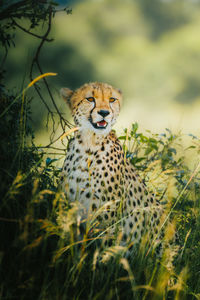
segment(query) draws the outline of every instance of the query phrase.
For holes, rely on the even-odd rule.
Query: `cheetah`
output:
[[[122,232],[122,240],[130,240],[138,243],[145,232],[149,232],[151,238],[157,234],[162,212],[162,206],[155,198],[153,194],[149,193],[145,185],[140,178],[135,168],[125,156],[123,149],[112,128],[119,114],[122,103],[122,95],[121,91],[105,83],[94,82],[85,84],[75,91],[65,88],[61,88],[61,95],[70,108],[74,121],[78,128],[68,145],[68,152],[63,167],[61,179],[63,188],[69,200],[74,201],[78,200],[81,207],[81,218],[87,218],[95,216],[102,228],[114,227]]]

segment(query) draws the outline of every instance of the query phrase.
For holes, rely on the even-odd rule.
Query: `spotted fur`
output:
[[[61,93],[64,99],[70,106],[74,120],[79,129],[75,134],[68,146],[68,152],[64,164],[62,174],[62,185],[70,201],[78,200],[81,207],[81,215],[86,218],[94,216],[98,219],[100,225],[103,229],[116,224],[123,234],[124,239],[130,238],[132,240],[138,242],[146,231],[151,238],[158,232],[158,227],[162,209],[159,203],[155,198],[153,194],[149,193],[145,185],[141,180],[134,167],[125,156],[121,144],[111,129],[114,124],[119,113],[122,101],[122,95],[120,91],[107,84],[95,82],[84,85],[74,92],[66,88],[62,89]]]

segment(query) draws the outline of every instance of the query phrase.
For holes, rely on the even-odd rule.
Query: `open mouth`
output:
[[[94,123],[90,121],[94,128],[97,129],[105,129],[107,127],[108,123],[104,120],[103,120],[101,121],[100,121],[96,123]]]

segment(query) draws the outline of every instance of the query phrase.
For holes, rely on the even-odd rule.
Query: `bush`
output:
[[[36,147],[34,143],[34,134],[31,124],[30,100],[23,91],[20,95],[7,91],[1,82],[0,88],[1,102],[0,115],[1,157],[0,187],[1,191],[0,210],[0,232],[1,236],[0,251],[0,299],[139,299],[199,299],[200,291],[199,261],[200,253],[200,199],[198,171],[199,165],[191,172],[185,161],[186,153],[181,150],[181,135],[174,135],[169,129],[162,134],[142,133],[138,132],[138,124],[134,124],[129,132],[126,128],[123,136],[119,137],[122,141],[125,153],[147,184],[149,189],[153,190],[159,199],[169,205],[167,218],[171,219],[172,226],[167,227],[164,239],[168,239],[175,225],[178,233],[178,239],[179,253],[175,248],[165,251],[160,261],[155,258],[151,249],[147,249],[143,241],[138,249],[129,258],[124,255],[127,250],[118,243],[103,248],[100,242],[100,236],[92,237],[86,234],[81,241],[78,237],[80,229],[76,221],[77,204],[71,205],[59,189],[59,179],[60,169],[56,167],[56,160],[48,157],[48,148]],[[13,5],[5,4],[0,8],[0,18],[3,22],[0,28],[0,39],[5,51],[5,60],[9,46],[13,44],[13,37],[9,32],[20,25],[15,20],[24,17],[30,20],[30,29],[37,27],[41,20],[49,20],[55,12],[55,3],[47,1],[16,1]],[[193,155],[199,154],[199,139],[191,135],[191,145],[186,151],[192,151]],[[55,110],[61,119],[61,124],[64,130],[67,123],[60,114],[52,98]],[[41,38],[41,44],[48,40],[49,26],[45,34]],[[40,70],[39,54],[32,61]],[[4,75],[1,70],[1,80]],[[53,114],[49,112],[53,119]]]
[[[132,257],[126,258],[123,247],[117,244],[104,248],[95,240],[88,240],[89,236],[84,236],[84,240],[77,240],[74,228],[79,229],[76,225],[76,205],[70,206],[58,186],[60,169],[55,167],[55,159],[46,158],[46,152],[34,146],[33,132],[29,126],[22,126],[22,104],[20,99],[13,104],[6,113],[2,114],[9,106],[14,97],[3,94],[0,120],[2,141],[1,146],[1,196],[0,214],[1,230],[0,262],[1,266],[1,299],[103,299],[172,299],[198,299],[199,289],[199,276],[198,278],[200,248],[199,241],[200,224],[199,207],[199,180],[197,176],[197,171],[192,174],[185,162],[185,155],[179,156],[181,135],[174,135],[168,129],[164,134],[138,133],[138,124],[133,124],[131,132],[126,131],[123,136],[119,137],[123,142],[124,151],[147,184],[149,188],[154,190],[163,202],[167,200],[171,205],[169,210],[170,218],[174,220],[179,234],[178,244],[180,248],[178,255],[176,251],[165,253],[159,263],[151,253],[145,256],[142,244]],[[29,101],[26,97],[26,103],[23,115],[23,120],[30,120]],[[186,151],[197,151],[192,141],[192,147]],[[191,140],[198,144],[199,140],[193,136]]]

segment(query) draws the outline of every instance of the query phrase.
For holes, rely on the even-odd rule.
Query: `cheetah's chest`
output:
[[[125,161],[123,152],[118,140],[109,137],[96,147],[89,148],[82,144],[79,140],[75,139],[70,142],[67,156],[63,167],[64,189],[70,201],[77,200],[81,207],[79,211],[81,218],[93,216],[99,220],[102,228],[106,228],[106,224],[118,224],[120,219],[122,230],[126,236],[134,237],[135,240],[140,240],[147,223],[153,228],[157,223],[160,214],[156,212],[161,211],[158,204],[154,199],[153,195],[149,194],[137,174],[134,168],[129,161]]]
[[[75,139],[70,145],[68,154],[65,161],[63,170],[65,179],[65,191],[67,192],[68,196],[71,201],[78,200],[84,207],[88,211],[91,207],[93,211],[106,203],[116,203],[121,199],[122,193],[122,188],[124,184],[122,175],[124,166],[124,158],[122,149],[111,142],[102,144],[98,149],[91,150],[81,146]]]

